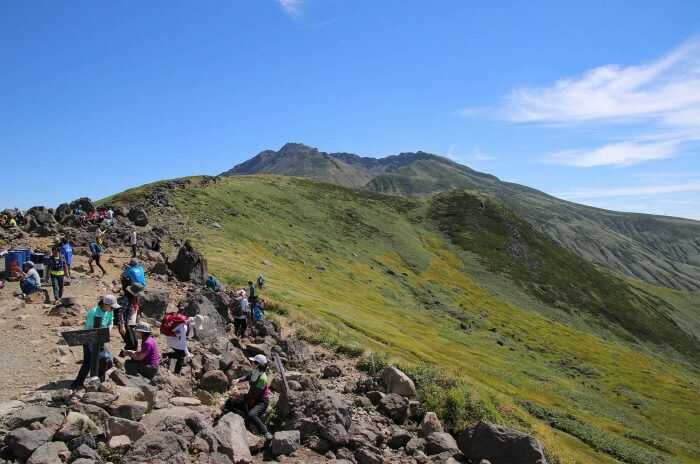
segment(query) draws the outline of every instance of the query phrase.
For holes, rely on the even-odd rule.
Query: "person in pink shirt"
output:
[[[133,329],[137,334],[141,336],[141,351],[125,350],[124,354],[132,359],[126,361],[124,366],[127,374],[132,375],[139,375],[151,379],[157,374],[161,358],[159,350],[155,339],[152,335],[150,326],[145,323],[138,323]]]

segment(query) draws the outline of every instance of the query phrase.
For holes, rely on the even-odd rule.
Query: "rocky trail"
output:
[[[147,211],[139,206],[140,212],[121,211],[107,235],[107,253],[102,257],[107,275],[89,273],[85,248],[93,231],[56,217],[52,212],[31,221],[24,231],[4,235],[8,244],[46,249],[56,233],[69,234],[77,245],[72,278],[63,295],[72,298],[72,306],[23,301],[15,296],[19,284],[8,281],[0,291],[0,328],[5,337],[0,359],[0,464],[18,463],[45,464],[147,463],[151,464],[304,463],[445,463],[540,464],[546,462],[541,444],[527,434],[486,423],[477,423],[461,431],[446,432],[436,414],[426,410],[418,399],[413,381],[396,367],[387,366],[371,375],[358,369],[357,361],[300,340],[282,320],[258,322],[256,338],[236,338],[233,333],[225,294],[203,289],[207,261],[187,244],[174,240],[180,251],[170,257],[153,249],[156,241],[170,239],[165,231],[147,227]],[[178,377],[163,367],[152,381],[124,374],[122,358],[114,357],[117,368],[103,384],[89,386],[75,395],[67,388],[79,369],[83,349],[66,346],[59,333],[79,328],[88,309],[105,293],[118,293],[118,276],[129,257],[124,238],[136,227],[144,243],[142,258],[148,271],[148,286],[141,300],[142,317],[155,328],[163,314],[181,304],[189,316],[201,315],[204,322],[189,346],[194,356]],[[243,417],[224,408],[228,399],[240,398],[248,388],[231,382],[251,369],[248,357],[258,354],[279,359],[286,373],[287,386],[276,367],[269,368],[273,393],[266,420],[274,437],[269,442],[247,429]],[[115,356],[122,347],[121,336],[113,329],[109,346]],[[154,331],[162,353],[166,353],[165,338]],[[158,195],[154,206],[167,207]]]

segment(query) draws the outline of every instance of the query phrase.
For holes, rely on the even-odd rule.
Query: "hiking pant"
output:
[[[33,294],[34,293],[40,290],[41,289],[27,280],[23,280],[21,281],[20,282],[20,288],[22,292],[23,293],[27,295]]]
[[[106,272],[100,262],[101,256],[100,254],[95,254],[90,257],[88,263],[91,269],[91,272],[94,272],[93,263],[92,265],[93,261],[97,266],[103,272],[103,276]]]
[[[248,410],[246,416],[246,420],[254,425],[258,430],[261,435],[268,435],[268,430],[263,421],[262,422],[262,418],[268,406],[268,402],[262,402],[257,404]]]
[[[245,318],[234,318],[234,331],[236,336],[241,337],[245,335],[245,333],[247,326],[247,319]]]
[[[137,246],[136,244],[132,244],[131,246],[132,252],[132,258],[136,258],[137,256]]]
[[[173,351],[167,354],[168,359],[169,357],[168,367],[170,367],[170,362],[173,358],[176,360],[175,366],[174,373],[179,375],[182,369],[186,355],[185,351],[176,349],[173,348]]]
[[[62,298],[64,285],[64,275],[55,275],[51,274],[51,280],[54,298],[57,301]]]
[[[124,335],[122,336],[124,343],[124,350],[137,350],[138,346],[138,341],[135,333],[132,326],[126,325]]]
[[[153,379],[158,372],[158,366],[151,366],[142,361],[132,360],[126,360],[124,366],[125,370],[128,375],[141,375],[141,376],[149,379]]]
[[[92,351],[92,345],[83,345],[83,360],[78,374],[71,387],[72,389],[76,390],[82,387],[87,376],[90,372],[90,367]],[[98,369],[100,381],[104,382],[106,372],[111,366],[111,361],[104,351],[101,351],[98,362]]]

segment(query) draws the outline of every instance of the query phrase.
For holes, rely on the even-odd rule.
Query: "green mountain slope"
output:
[[[554,463],[645,463],[700,462],[700,375],[682,346],[690,341],[688,333],[679,330],[664,340],[646,337],[626,318],[604,313],[615,294],[580,284],[570,293],[558,279],[560,275],[580,279],[602,279],[604,275],[538,233],[497,201],[486,198],[487,217],[473,219],[474,208],[480,209],[483,198],[464,191],[425,200],[388,196],[290,177],[242,176],[203,182],[192,178],[188,185],[168,191],[175,209],[165,214],[152,214],[155,224],[170,228],[174,224],[206,254],[212,272],[230,285],[240,285],[263,271],[268,282],[265,291],[302,334],[347,351],[364,350],[387,353],[396,361],[410,365],[433,364],[469,385],[465,393],[485,405],[474,412],[537,434],[545,442]],[[608,284],[632,305],[643,305],[642,294],[659,299],[673,321],[687,320],[697,327],[700,308],[682,292],[674,292],[668,300],[651,285],[630,286],[613,278]],[[549,267],[543,271],[502,254],[513,235],[515,225],[527,256]],[[148,197],[157,186],[149,186],[110,198],[111,203]],[[660,322],[653,311],[638,321],[644,330]],[[452,398],[454,407],[469,407],[464,395]],[[663,354],[671,347],[685,353],[685,358]],[[675,330],[666,324],[660,330]],[[686,341],[679,346],[674,337]]]
[[[497,197],[512,210],[565,247],[591,262],[602,265],[616,272],[654,284],[682,290],[700,291],[700,221],[649,215],[613,212],[564,201],[527,187],[502,181],[492,175],[481,173],[444,158],[422,152],[402,154],[379,159],[363,157],[345,153],[325,153],[301,144],[288,144],[277,152],[268,150],[229,171],[223,175],[240,175],[264,173],[308,177],[351,187],[362,187],[376,192],[413,197],[421,197],[458,188],[468,188]]]

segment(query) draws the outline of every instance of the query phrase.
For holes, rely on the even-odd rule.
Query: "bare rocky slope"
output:
[[[495,196],[529,222],[561,244],[588,260],[622,274],[655,284],[677,289],[695,291],[700,290],[700,222],[691,220],[660,216],[609,211],[565,201],[528,187],[501,181],[497,177],[476,171],[442,157],[422,152],[406,153],[379,159],[344,153],[326,153],[302,144],[289,143],[278,151],[266,150],[221,175],[271,174],[308,177],[350,187],[403,196],[420,197],[459,188],[468,188]]]

